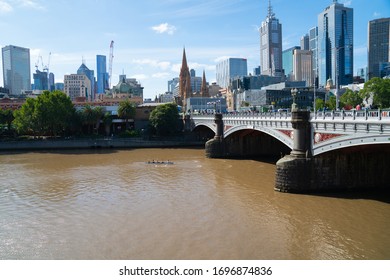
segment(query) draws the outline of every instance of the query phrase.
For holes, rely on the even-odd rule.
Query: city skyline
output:
[[[22,0],[0,0],[0,29],[2,36],[0,46],[13,45],[30,49],[31,65],[31,73],[35,72],[34,65],[41,55],[45,65],[51,52],[50,71],[55,74],[56,82],[62,82],[65,74],[75,74],[84,60],[87,67],[97,73],[96,64],[96,55],[105,55],[108,62],[110,41],[115,40],[112,84],[118,83],[120,73],[124,73],[129,77],[135,78],[145,87],[144,98],[151,98],[166,91],[168,81],[179,76],[183,48],[185,46],[189,68],[194,68],[199,75],[205,69],[207,82],[216,81],[215,69],[218,62],[229,57],[240,57],[248,59],[248,73],[260,64],[260,41],[258,28],[265,19],[268,12],[268,0],[250,1],[227,1],[217,0],[211,1],[173,0],[159,1],[149,0],[131,3],[119,0],[98,2],[90,0],[78,2],[74,1]],[[298,1],[272,0],[271,5],[283,28],[283,50],[300,44],[300,38],[309,32],[310,28],[317,26],[317,16],[334,0]],[[361,0],[343,1],[338,2],[354,9],[354,75],[359,68],[367,66],[367,39],[368,21],[390,16],[390,3],[386,0],[373,0],[368,6],[367,1]],[[0,86],[5,85],[1,79]]]

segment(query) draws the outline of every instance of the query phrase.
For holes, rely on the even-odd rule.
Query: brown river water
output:
[[[275,164],[254,160],[206,159],[204,149],[136,149],[132,150],[70,151],[36,152],[0,154],[0,259],[178,259],[182,260],[241,259],[390,259],[390,193],[367,193],[310,195],[278,193],[274,191]],[[175,163],[170,165],[145,164],[152,160],[169,160]]]

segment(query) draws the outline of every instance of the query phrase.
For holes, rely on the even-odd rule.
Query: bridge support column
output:
[[[311,170],[312,162],[311,154],[312,144],[311,137],[310,112],[306,111],[294,110],[292,113],[292,121],[294,142],[293,143],[293,149],[290,154],[279,160],[276,164],[276,173],[275,190],[283,192],[300,192],[305,191],[310,188],[311,182],[310,176],[306,171]]]
[[[215,121],[217,127],[216,132],[214,138],[206,142],[205,147],[206,153],[206,157],[211,158],[221,158],[225,156],[224,138],[223,134],[224,130],[224,126],[222,116],[222,114],[218,113],[216,115],[215,113],[214,123]]]
[[[185,132],[190,132],[191,130],[191,119],[190,115],[186,115],[188,114],[184,115],[183,119],[184,129]]]

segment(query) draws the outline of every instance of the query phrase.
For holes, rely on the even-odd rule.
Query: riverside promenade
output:
[[[121,138],[100,138],[98,139],[78,139],[44,140],[46,139],[40,140],[10,141],[0,141],[0,151],[19,151],[23,150],[27,151],[32,150],[42,150],[65,149],[115,149],[124,148],[122,149],[131,148],[159,148],[182,147],[204,147],[204,142],[200,141],[186,140],[188,139],[165,139],[147,140],[140,138],[133,138],[129,139]]]

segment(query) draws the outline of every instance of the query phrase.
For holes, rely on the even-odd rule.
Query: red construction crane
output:
[[[109,89],[111,89],[112,72],[113,56],[114,58],[113,54],[114,46],[114,41],[112,40],[110,44],[110,48],[109,65]]]

